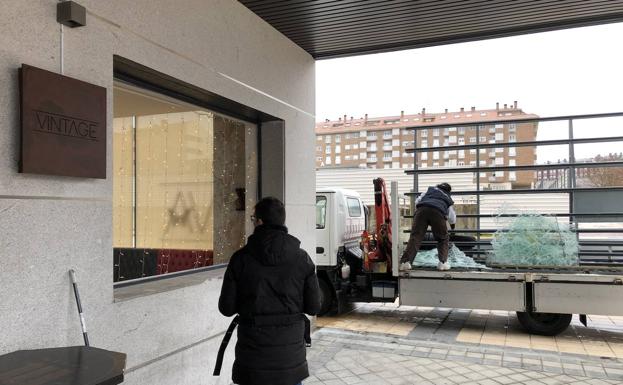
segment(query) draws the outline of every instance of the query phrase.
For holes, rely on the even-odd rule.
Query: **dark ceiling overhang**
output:
[[[501,37],[623,21],[623,0],[396,0],[238,0],[317,59],[341,57],[431,46]]]

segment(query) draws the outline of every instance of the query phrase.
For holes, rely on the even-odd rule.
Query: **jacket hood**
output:
[[[288,259],[297,255],[297,252],[300,248],[300,241],[296,238],[288,234],[288,229],[284,226],[262,224],[256,227],[253,234],[249,238],[247,245],[250,253],[262,264],[271,266],[283,263]]]

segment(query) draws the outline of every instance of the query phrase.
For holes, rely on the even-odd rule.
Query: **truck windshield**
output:
[[[325,228],[326,216],[326,212],[327,200],[325,196],[317,196],[316,199],[316,229],[323,229]]]

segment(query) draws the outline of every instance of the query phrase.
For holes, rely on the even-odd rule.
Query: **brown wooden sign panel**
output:
[[[106,179],[106,88],[98,86],[52,72],[22,64],[20,71],[21,137],[21,151],[20,172],[27,173],[96,178]]]

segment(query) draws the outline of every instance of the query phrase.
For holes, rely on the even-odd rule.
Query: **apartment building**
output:
[[[478,110],[474,107],[453,112],[430,113],[423,109],[420,113],[410,115],[402,113],[398,116],[375,117],[349,118],[345,115],[336,121],[327,120],[316,124],[316,167],[365,168],[392,168],[413,169],[416,161],[419,168],[437,168],[474,167],[478,164],[483,167],[530,165],[536,163],[536,146],[510,146],[474,148],[477,144],[528,142],[536,140],[538,122],[520,120],[538,118],[537,115],[525,113],[515,103],[501,106],[497,103],[495,109]],[[535,180],[535,172],[520,170],[500,170],[480,173],[480,181],[484,188],[519,188],[532,186]],[[457,146],[447,150],[435,150],[447,146]],[[415,148],[420,149],[415,153],[409,150]]]

